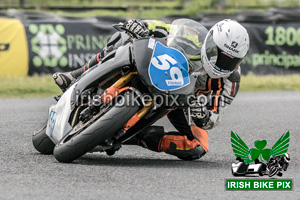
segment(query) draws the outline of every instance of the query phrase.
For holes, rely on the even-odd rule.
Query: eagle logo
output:
[[[254,143],[255,148],[250,149],[236,133],[231,132],[231,144],[234,153],[237,158],[240,157],[244,162],[245,164],[250,163],[258,159],[262,162],[266,161],[267,162],[269,161],[271,156],[275,157],[276,156],[283,156],[288,150],[290,138],[289,137],[289,130],[288,132],[282,135],[279,139],[272,147],[272,149],[265,148],[267,144],[267,140],[256,140]]]

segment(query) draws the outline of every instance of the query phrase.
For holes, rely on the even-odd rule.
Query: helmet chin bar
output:
[[[227,73],[218,72],[217,70],[211,69],[213,70],[207,71],[207,74],[210,78],[215,79],[227,77],[231,75],[232,73],[233,72]]]
[[[202,54],[202,55],[201,59],[203,67],[209,77],[213,79],[221,78],[230,76],[230,74],[234,71],[231,71],[227,73],[222,72],[217,70],[208,59],[206,55],[207,54]]]

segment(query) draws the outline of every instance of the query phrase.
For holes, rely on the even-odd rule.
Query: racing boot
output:
[[[103,53],[101,52],[91,58],[85,66],[83,67],[70,72],[66,72],[64,73],[58,72],[52,75],[55,82],[60,88],[63,92],[70,86],[73,81],[74,81],[79,77],[86,71],[93,66],[97,64],[101,61],[101,58]]]
[[[198,159],[205,155],[208,150],[208,136],[207,131],[202,129],[195,126],[191,126],[191,130],[193,134],[194,138],[190,139],[183,133],[175,132],[171,132],[165,133],[163,126],[152,126],[147,128],[143,131],[137,135],[137,139],[138,145],[156,152],[164,152],[168,154],[174,155],[183,160],[193,160]]]
[[[137,136],[137,143],[138,145],[153,151],[160,152],[160,150],[159,148],[161,140],[165,134],[164,129],[162,126],[152,126],[148,127],[140,133]]]
[[[183,160],[193,160],[198,159],[205,155],[208,151],[208,136],[207,131],[204,130],[195,126],[192,126],[191,129],[193,133],[194,137],[193,139],[189,139],[186,135],[184,135],[178,132],[170,132],[164,135],[164,136],[161,140],[160,147],[160,151],[164,151],[168,154],[174,155]]]
[[[64,73],[58,72],[54,74],[53,73],[53,78],[55,82],[63,92],[70,86],[73,81],[74,81],[80,76],[84,73],[85,69],[85,67],[83,67],[76,70],[70,72],[66,72]]]

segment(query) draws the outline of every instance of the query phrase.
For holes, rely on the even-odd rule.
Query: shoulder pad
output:
[[[239,72],[237,70],[233,72],[228,78],[228,80],[230,80],[232,82],[240,82],[241,77]]]

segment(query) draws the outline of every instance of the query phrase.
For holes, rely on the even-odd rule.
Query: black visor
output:
[[[240,63],[242,60],[242,58],[237,58],[233,56],[230,55],[224,51],[217,47],[218,53],[218,55],[217,60],[215,64],[218,70],[222,72],[226,72],[225,73],[230,71],[230,72],[234,70]]]

